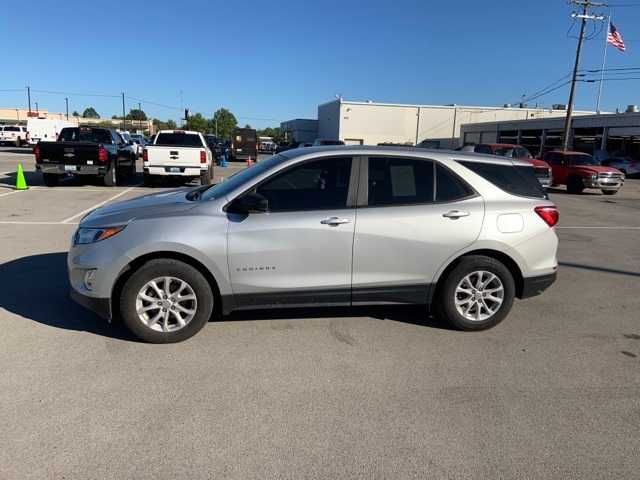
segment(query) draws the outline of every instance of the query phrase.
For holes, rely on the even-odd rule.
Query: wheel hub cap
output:
[[[460,281],[455,290],[455,303],[456,309],[461,316],[470,321],[484,321],[489,319],[495,315],[502,305],[504,298],[504,287],[499,277],[491,272],[480,270],[482,271],[475,271],[467,275]]]
[[[136,311],[141,322],[150,329],[161,332],[175,332],[185,327],[194,317],[197,311],[197,299],[193,288],[186,282],[175,277],[164,276],[156,278],[146,283],[140,290],[136,298]]]

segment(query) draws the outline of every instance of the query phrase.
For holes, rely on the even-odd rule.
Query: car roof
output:
[[[383,155],[400,156],[404,154],[408,154],[414,157],[421,157],[426,159],[445,160],[453,160],[523,166],[531,166],[530,162],[493,155],[440,149],[428,149],[415,147],[401,146],[369,146],[358,145],[354,146],[321,146],[298,148],[284,151],[278,154],[290,159],[305,155],[329,156],[333,154],[345,153],[349,153],[366,156],[373,155],[379,156]]]

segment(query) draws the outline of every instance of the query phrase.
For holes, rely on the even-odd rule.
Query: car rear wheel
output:
[[[59,176],[55,174],[51,174],[45,173],[43,175],[43,181],[46,187],[54,187],[58,185],[59,180]]]
[[[493,258],[484,256],[468,256],[461,259],[456,267],[452,269],[439,287],[435,301],[434,310],[438,318],[445,320],[457,329],[470,331],[487,329],[501,322],[507,315],[511,309],[515,295],[515,283],[511,272],[499,261]]]
[[[210,185],[212,180],[212,169],[211,167],[206,171],[202,173],[201,172],[200,179],[201,185]]]
[[[158,259],[149,261],[132,274],[123,287],[120,299],[120,310],[124,323],[138,338],[151,343],[173,343],[185,340],[196,334],[208,321],[213,313],[214,299],[209,283],[197,269],[186,263],[172,259]]]
[[[581,194],[584,189],[584,187],[581,179],[577,177],[570,177],[567,184],[567,189],[568,193],[577,194]]]
[[[117,169],[115,163],[113,163],[107,170],[103,179],[104,185],[108,187],[112,187],[117,185]]]

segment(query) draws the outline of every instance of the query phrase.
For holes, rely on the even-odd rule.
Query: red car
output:
[[[552,170],[549,164],[542,160],[533,158],[529,150],[522,146],[514,144],[479,144],[474,146],[474,152],[496,155],[511,158],[528,161],[534,166],[536,176],[542,187],[547,188],[551,186],[552,182]]]
[[[580,193],[586,188],[600,189],[604,195],[615,195],[623,185],[625,178],[624,174],[616,168],[600,165],[593,156],[582,152],[570,151],[549,151],[542,158],[552,166],[554,184],[566,185],[568,193]]]

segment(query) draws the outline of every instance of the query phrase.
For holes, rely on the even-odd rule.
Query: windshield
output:
[[[513,157],[513,155],[514,149],[510,147],[504,147],[502,148],[496,148],[493,153],[495,155],[506,157]]]
[[[217,184],[209,188],[202,193],[201,200],[211,200],[221,198],[256,177],[286,160],[287,157],[280,155],[275,155],[265,160],[261,161],[249,168],[237,173],[230,177],[225,181]]]
[[[584,154],[568,154],[567,157],[569,161],[572,165],[601,165],[592,155]]]

